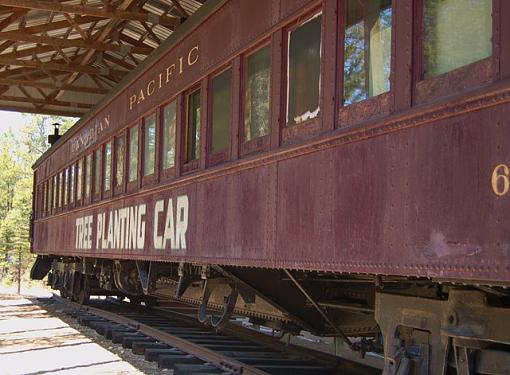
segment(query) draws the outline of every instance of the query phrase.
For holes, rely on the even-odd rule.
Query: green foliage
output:
[[[11,283],[19,280],[19,275],[25,275],[33,262],[34,257],[30,252],[30,243],[29,232],[32,207],[33,174],[32,166],[39,156],[48,149],[47,136],[53,132],[52,124],[56,122],[61,124],[60,130],[61,134],[71,127],[75,119],[64,118],[53,116],[27,115],[25,125],[20,129],[19,136],[15,137],[11,130],[0,135],[0,277],[4,283]]]

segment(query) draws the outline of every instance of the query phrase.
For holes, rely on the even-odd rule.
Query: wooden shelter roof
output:
[[[0,0],[0,110],[80,117],[95,105],[125,76],[143,61],[207,0],[7,0]]]

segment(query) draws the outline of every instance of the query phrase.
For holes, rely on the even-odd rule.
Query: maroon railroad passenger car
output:
[[[235,312],[256,322],[294,335],[304,329],[319,335],[339,337],[358,349],[364,345],[374,351],[384,339],[385,373],[460,373],[498,373],[496,366],[510,366],[510,322],[510,205],[510,2],[501,0],[210,0],[181,26],[145,63],[124,79],[118,88],[63,136],[34,166],[33,252],[39,255],[32,276],[40,279],[49,272],[49,282],[64,295],[85,303],[91,293],[125,296],[137,301],[151,297],[174,298],[200,305],[199,319],[220,327]]]

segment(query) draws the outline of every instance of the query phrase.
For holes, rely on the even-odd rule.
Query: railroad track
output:
[[[158,309],[149,309],[110,299],[102,300],[91,300],[89,306],[83,306],[55,296],[41,302],[65,304],[64,312],[82,324],[91,328],[112,341],[132,350],[134,354],[143,355],[147,361],[157,361],[159,368],[172,368],[175,375],[188,374],[241,374],[245,375],[288,374],[294,375],[379,374],[379,370],[353,362],[299,348],[289,348],[264,335],[256,334],[245,328],[231,325],[220,332],[199,324],[189,318],[190,308],[184,313]]]

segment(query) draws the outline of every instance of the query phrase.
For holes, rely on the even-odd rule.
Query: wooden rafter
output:
[[[25,15],[28,11],[27,9],[19,9],[15,11],[9,16],[0,22],[0,30],[2,30],[21,17]]]
[[[0,78],[0,85],[16,86],[21,87],[31,87],[43,89],[47,89],[54,90],[59,89],[76,92],[96,94],[106,94],[108,90],[102,88],[98,88],[76,85],[66,85],[57,83],[39,82],[31,80],[25,80],[4,78]]]
[[[124,45],[126,44],[119,45],[94,41],[89,39],[85,40],[81,39],[66,39],[53,37],[34,35],[29,33],[17,31],[11,31],[9,32],[0,32],[0,40],[9,40],[51,45],[56,47],[65,48],[73,47],[90,49],[91,48],[100,51],[111,51],[125,54],[128,53],[135,53],[145,55],[150,54],[153,50],[153,48],[147,46],[143,47]]]
[[[22,91],[26,97],[11,96],[5,95],[0,94],[0,101],[4,101],[26,103],[39,104],[59,106],[77,108],[89,109],[93,106],[90,104],[66,101],[45,99],[31,97],[25,90],[24,92],[22,87]]]
[[[92,107],[91,101],[96,103],[129,72],[133,70],[156,46],[161,44],[167,32],[160,32],[165,27],[170,33],[193,12],[183,7],[180,0],[101,0],[99,4],[93,4],[88,0],[81,0],[70,4],[68,0],[0,0],[0,109],[26,112],[80,116]],[[69,92],[87,94],[87,103],[77,95],[65,96]],[[145,32],[140,32],[141,25]]]
[[[33,34],[52,31],[62,29],[69,27],[69,22],[66,20],[62,21],[54,21],[49,23],[45,23],[40,25],[25,27],[22,31]],[[84,16],[74,16],[74,20],[77,25],[83,25],[95,22],[98,20],[96,17]]]
[[[68,72],[75,73],[75,72],[106,76],[121,77],[125,76],[125,72],[106,68],[105,69],[97,68],[89,66],[85,66],[77,64],[64,64],[52,62],[39,62],[31,60],[21,60],[10,58],[5,58],[0,55],[0,64],[4,64],[16,66],[28,67],[40,69],[45,70],[52,70]]]
[[[105,8],[94,7],[79,5],[69,5],[56,2],[52,2],[37,0],[0,0],[0,5],[28,9],[33,9],[72,14],[87,15],[102,18],[117,19],[147,22],[154,24],[160,24],[172,28],[176,26],[180,22],[176,17],[160,16],[152,13],[127,11],[122,9],[114,9],[110,10]]]
[[[6,104],[5,105],[0,103],[0,107],[2,110],[18,112],[26,113],[30,113],[52,115],[56,115],[72,117],[80,117],[87,112],[84,110],[82,111],[78,110],[73,111],[68,109],[52,109],[45,107],[40,107],[18,106],[14,105]]]
[[[119,20],[111,20],[100,32],[95,40],[99,43],[107,39],[110,35],[118,21]],[[84,55],[80,57],[79,66],[86,66],[91,60],[95,55],[96,51],[90,48]],[[134,4],[134,0],[123,0],[121,4],[118,6],[118,10],[124,10],[129,8]],[[66,81],[66,84],[71,84],[78,78],[79,74],[77,69],[77,71],[71,74]],[[56,98],[62,94],[62,90],[58,90],[51,95],[52,98]]]

